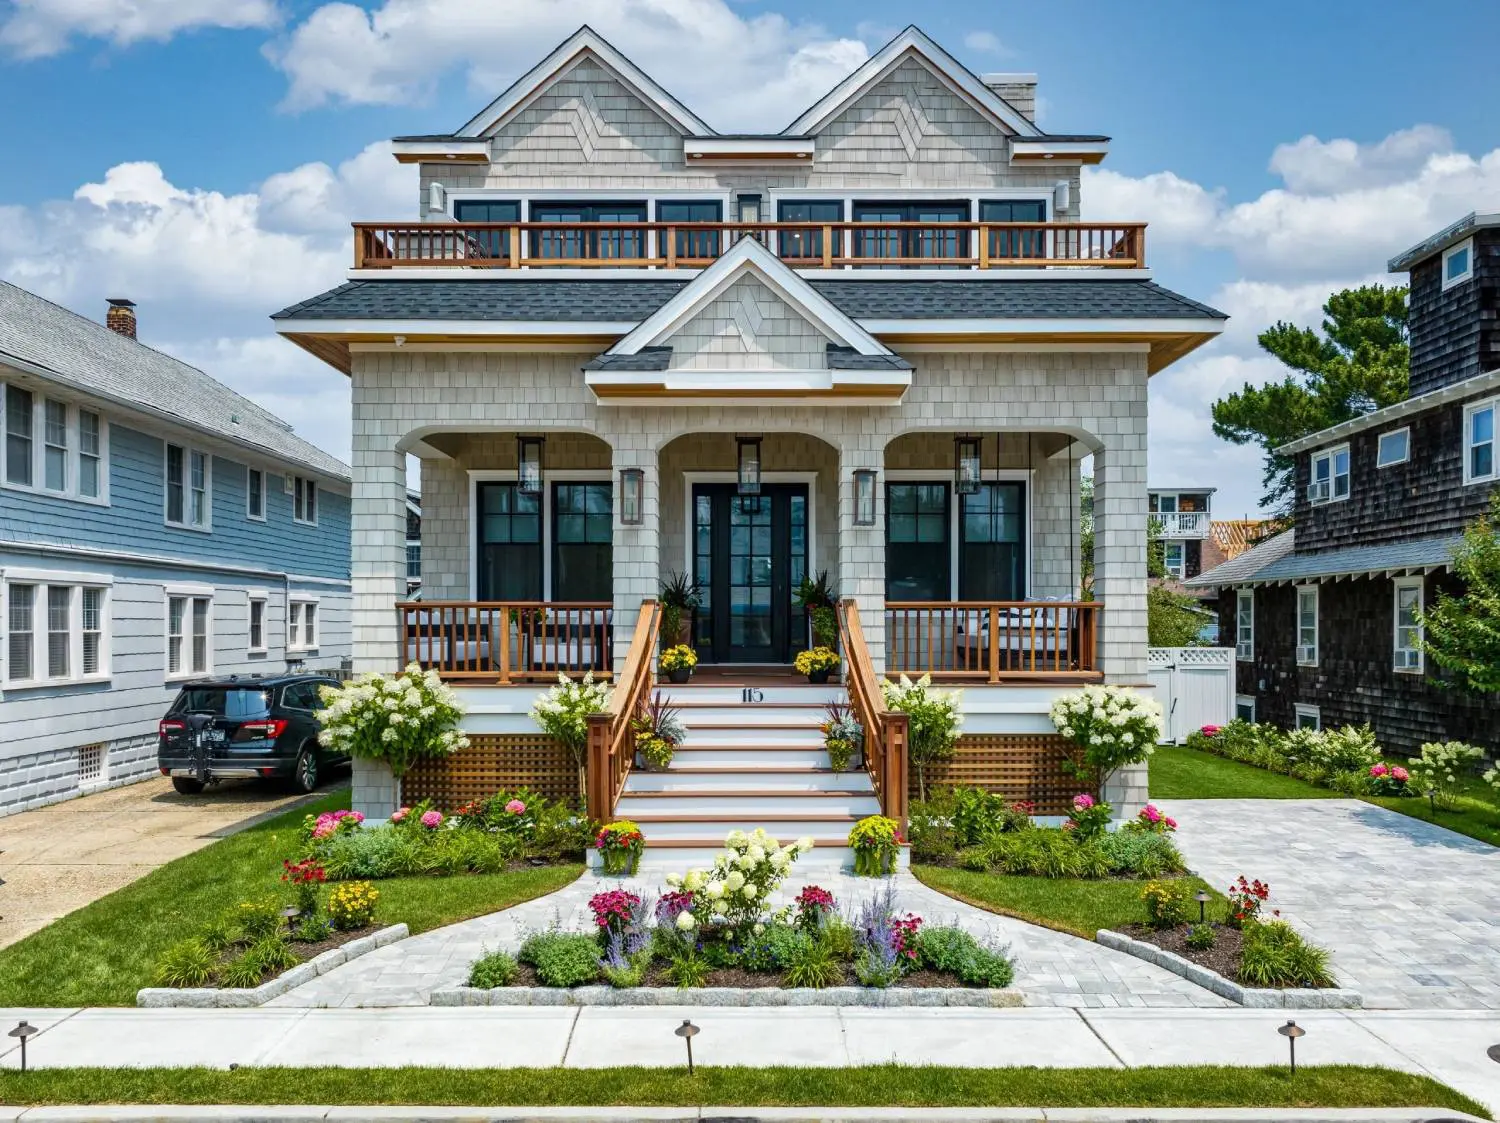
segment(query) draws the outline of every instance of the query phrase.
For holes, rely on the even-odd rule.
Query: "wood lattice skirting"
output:
[[[402,802],[409,806],[428,798],[439,808],[450,812],[472,800],[486,798],[499,791],[527,787],[551,799],[575,800],[578,796],[577,770],[568,751],[557,740],[539,732],[511,734],[469,734],[469,747],[447,758],[422,758],[407,772],[402,782]]]
[[[959,738],[954,758],[926,766],[926,780],[929,791],[936,787],[978,787],[1003,795],[1009,802],[1028,801],[1036,805],[1036,815],[1066,815],[1074,795],[1093,786],[1064,772],[1063,764],[1069,757],[1070,743],[1058,734],[966,734]],[[912,798],[917,797],[917,769],[911,767],[909,788]]]

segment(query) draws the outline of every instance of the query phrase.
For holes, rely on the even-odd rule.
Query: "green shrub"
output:
[[[1328,786],[1334,790],[1352,797],[1358,797],[1370,794],[1371,790],[1371,778],[1367,771],[1346,771],[1334,773],[1328,780]]]
[[[1143,888],[1141,895],[1151,926],[1158,928],[1168,928],[1186,923],[1189,915],[1189,895],[1187,883],[1179,880],[1151,880]]]
[[[827,941],[804,933],[794,943],[785,972],[785,982],[787,986],[820,989],[842,982],[843,972]]]
[[[1140,831],[1121,831],[1105,835],[1095,844],[1108,860],[1108,874],[1145,878],[1156,878],[1185,872],[1185,862],[1169,834]]]
[[[298,919],[295,930],[295,939],[303,943],[316,944],[328,939],[332,933],[332,925],[326,917],[315,915],[305,915]]]
[[[216,953],[222,952],[236,941],[236,932],[234,924],[226,917],[221,917],[205,926],[199,933],[198,938],[201,943],[210,950]]]
[[[246,938],[252,941],[258,940],[275,933],[281,924],[280,903],[275,897],[269,897],[254,901],[246,901],[241,903],[236,911],[236,919]]]
[[[202,987],[208,982],[217,958],[216,953],[198,939],[190,939],[172,946],[163,955],[157,966],[156,981],[159,986],[182,988]]]
[[[710,969],[709,964],[691,947],[682,947],[674,954],[668,963],[666,970],[667,977],[678,988],[700,988],[706,984]]]
[[[983,851],[991,864],[1010,874],[1058,878],[1078,876],[1080,867],[1080,846],[1063,831],[1055,829],[1035,829],[992,836],[984,846]]]
[[[251,946],[246,955],[254,958],[261,967],[263,974],[278,973],[297,965],[300,961],[297,955],[284,938],[277,936],[269,936],[258,941]]]
[[[790,963],[793,951],[799,938],[799,932],[790,926],[778,923],[767,925],[762,934],[751,939],[742,953],[740,959],[741,966],[746,970],[754,972],[766,972],[783,971]]]
[[[819,940],[826,945],[831,955],[836,959],[846,961],[853,959],[856,951],[856,933],[850,924],[835,915],[826,919],[816,935]]]
[[[467,982],[468,987],[488,989],[513,985],[518,975],[519,968],[515,958],[506,952],[486,952],[472,964]]]
[[[985,847],[970,847],[958,852],[956,856],[956,863],[960,868],[975,872],[986,872],[990,867],[990,862]]]
[[[916,942],[918,963],[927,969],[952,975],[967,986],[1001,988],[1011,985],[1014,977],[1013,965],[1005,951],[984,946],[969,933],[957,927],[927,926],[918,931]]]
[[[884,989],[894,985],[906,972],[901,957],[891,958],[878,952],[872,947],[862,947],[854,960],[853,969],[857,982],[862,986]]]
[[[956,834],[952,823],[953,801],[949,792],[935,793],[926,800],[915,801],[909,806],[908,835],[912,860],[918,862],[940,861],[952,856],[957,848]]]
[[[599,947],[594,937],[586,934],[553,932],[545,934],[541,939],[531,938],[523,946],[519,958],[535,967],[539,981],[544,985],[558,987],[575,987],[596,981],[599,975]]]
[[[1320,764],[1312,762],[1302,762],[1292,766],[1289,774],[1293,777],[1315,786],[1325,786],[1330,778],[1330,772]]]
[[[1316,762],[1322,765],[1331,774],[1354,772],[1367,775],[1369,768],[1382,760],[1374,732],[1368,724],[1360,726],[1347,725],[1340,728],[1322,730],[1316,748]]]
[[[262,964],[252,951],[246,950],[236,957],[221,970],[218,981],[221,986],[229,988],[248,989],[258,986],[264,974]]]
[[[957,846],[970,846],[980,842],[991,834],[1004,829],[1006,804],[1003,798],[979,788],[961,787],[950,793],[953,806],[952,825]]]
[[[1410,786],[1421,794],[1427,796],[1434,810],[1455,810],[1458,806],[1458,797],[1463,779],[1470,774],[1478,772],[1484,761],[1484,751],[1463,742],[1451,741],[1438,743],[1426,743],[1421,746],[1420,757],[1409,764]]]
[[[1095,838],[1076,841],[1076,863],[1074,876],[1083,879],[1101,879],[1109,876],[1114,866],[1107,851],[1101,844],[1104,834]]]
[[[1323,949],[1308,943],[1285,921],[1251,922],[1244,927],[1239,979],[1245,985],[1257,987],[1328,987],[1335,984],[1328,970],[1329,954]]]
[[[1185,937],[1186,946],[1195,950],[1206,950],[1211,948],[1217,943],[1217,936],[1212,926],[1208,924],[1192,924]]]

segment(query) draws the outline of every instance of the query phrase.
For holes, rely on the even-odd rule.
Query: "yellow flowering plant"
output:
[[[329,894],[327,910],[330,920],[335,928],[341,931],[350,931],[366,927],[373,923],[376,906],[380,893],[367,881],[352,881],[337,884]]]

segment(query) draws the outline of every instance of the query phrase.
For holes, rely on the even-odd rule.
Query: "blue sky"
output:
[[[941,4],[684,0],[394,0],[358,5],[310,0],[0,0],[0,198],[0,275],[95,317],[106,295],[130,295],[140,303],[143,338],[198,363],[283,414],[314,441],[348,455],[347,389],[341,378],[272,336],[266,315],[339,280],[347,261],[347,221],[412,214],[415,182],[378,147],[388,136],[453,128],[582,21],[591,22],[717,128],[777,128],[899,28],[915,21],[976,70],[1038,71],[1043,125],[1056,131],[1101,131],[1115,138],[1110,157],[1082,190],[1087,217],[1150,220],[1149,254],[1159,281],[1235,315],[1228,337],[1153,380],[1152,482],[1215,483],[1223,516],[1253,511],[1258,494],[1259,454],[1219,444],[1208,431],[1207,404],[1227,389],[1277,375],[1276,365],[1257,356],[1253,334],[1280,316],[1315,324],[1319,303],[1334,287],[1382,277],[1385,258],[1471,209],[1500,210],[1500,83],[1489,46],[1500,37],[1500,6],[1483,2],[1242,4],[1085,2]]]

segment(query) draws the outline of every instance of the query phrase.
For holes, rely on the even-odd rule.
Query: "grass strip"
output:
[[[134,1005],[136,990],[153,984],[155,967],[163,952],[242,902],[286,890],[279,880],[283,858],[299,858],[299,829],[305,815],[349,806],[347,789],[268,820],[168,863],[126,886],[63,917],[0,952],[0,1007]],[[581,875],[581,864],[559,866],[527,867],[496,874],[384,879],[375,883],[380,893],[376,922],[382,926],[404,921],[414,933],[503,909],[559,889]]]
[[[1010,875],[914,864],[911,871],[922,882],[937,891],[978,908],[1092,940],[1101,928],[1118,929],[1124,925],[1149,921],[1141,896],[1145,880],[1054,878]],[[1185,878],[1190,894],[1206,887],[1213,898],[1207,906],[1207,919],[1224,919],[1224,897],[1198,878]]]
[[[849,1068],[751,1067],[700,1067],[691,1078],[684,1069],[632,1067],[597,1069],[308,1068],[44,1069],[24,1074],[0,1071],[0,1102],[13,1105],[170,1104],[239,1104],[545,1106],[760,1106],[1215,1107],[1323,1108],[1432,1107],[1491,1117],[1481,1105],[1433,1079],[1378,1067],[1308,1066],[1292,1077],[1284,1067],[1180,1066],[1125,1069],[913,1067],[887,1065]]]

